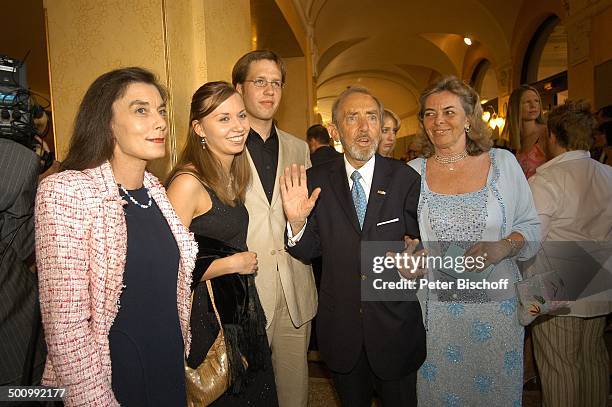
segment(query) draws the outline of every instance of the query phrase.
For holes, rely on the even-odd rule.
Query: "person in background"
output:
[[[598,110],[595,114],[595,117],[597,121],[598,125],[600,125],[604,123],[612,121],[612,105],[606,105]]]
[[[0,386],[13,385],[39,385],[44,364],[44,353],[39,309],[36,273],[30,272],[34,264],[34,206],[40,165],[38,157],[31,149],[29,140],[23,140],[23,144],[8,139],[0,138],[0,214],[0,362]]]
[[[419,371],[418,393],[420,403],[430,406],[464,405],[469,406],[508,406],[521,404],[522,392],[524,330],[517,317],[517,300],[513,285],[521,279],[516,260],[526,260],[536,254],[537,246],[533,243],[539,239],[539,223],[528,184],[514,156],[505,150],[492,148],[489,130],[483,120],[480,98],[474,90],[456,77],[450,76],[441,79],[423,91],[420,97],[419,117],[422,133],[424,156],[408,163],[420,174],[419,228],[424,246],[433,255],[446,256],[455,253],[465,257],[484,258],[484,267],[460,275],[471,280],[480,280],[479,273],[489,273],[484,277],[488,282],[509,281],[508,289],[462,289],[455,284],[448,289],[425,289],[421,292],[427,332],[427,359]],[[428,280],[454,284],[458,278],[440,270],[429,270]]]
[[[605,135],[606,142],[604,150],[602,156],[604,157],[600,157],[600,162],[607,164],[612,166],[612,121],[608,121],[603,123],[599,126],[599,131]]]
[[[381,131],[381,140],[377,150],[378,154],[384,157],[393,158],[393,154],[396,142],[397,134],[401,126],[401,121],[395,113],[388,109],[384,109],[383,121]]]
[[[514,90],[510,96],[506,124],[502,133],[507,133],[502,138],[510,140],[510,148],[516,151],[516,157],[526,177],[529,178],[534,174],[537,167],[547,160],[543,147],[543,143],[546,136],[546,126],[543,119],[542,114],[541,98],[536,89],[528,85],[522,85]]]
[[[322,124],[316,124],[308,128],[307,133],[307,142],[310,152],[310,158],[313,166],[315,166],[338,158],[342,156],[342,154],[336,151],[330,144],[331,139],[327,130]]]
[[[39,176],[39,182],[47,176],[58,172],[60,168],[60,162],[55,159],[55,153],[51,151],[51,150],[45,139],[49,133],[49,129],[51,128],[51,114],[37,105],[32,110],[33,124],[38,134],[34,137],[37,143],[36,153],[41,157],[41,172]]]
[[[193,280],[194,296],[191,314],[192,347],[188,360],[189,367],[195,369],[204,361],[219,332],[218,322],[212,308],[205,280],[211,280],[216,306],[221,316],[229,359],[232,387],[214,402],[212,406],[278,406],[276,389],[265,328],[265,318],[255,286],[254,274],[258,269],[257,254],[247,250],[246,242],[249,217],[244,202],[247,187],[251,180],[251,172],[245,150],[245,144],[250,127],[242,97],[228,82],[209,82],[200,87],[192,97],[189,128],[186,144],[177,165],[169,177],[168,196],[182,221],[194,234],[199,246],[198,259],[210,258],[205,263],[197,262]],[[245,372],[241,369],[242,355],[248,364]],[[211,253],[213,247],[217,252]]]
[[[548,116],[549,134],[544,141],[547,152],[551,160],[540,166],[529,180],[536,208],[542,225],[541,230],[542,241],[596,242],[600,252],[601,242],[612,243],[612,168],[590,158],[589,150],[595,123],[587,103],[569,101],[550,112]],[[557,316],[542,316],[534,322],[532,331],[535,357],[541,379],[543,402],[544,406],[581,406],[588,407],[603,406],[607,404],[609,388],[609,360],[604,334],[606,315],[612,311],[612,303],[609,297],[598,295],[571,302],[568,310]],[[608,249],[602,262],[607,260],[610,253]],[[551,258],[551,266],[555,269],[555,258]],[[587,272],[578,268],[575,272]],[[593,258],[597,258],[597,253],[592,253]]]
[[[243,55],[235,64],[232,73],[232,83],[242,96],[251,127],[245,143],[253,180],[246,192],[245,203],[249,216],[247,243],[248,249],[258,254],[258,271],[255,278],[256,285],[267,320],[266,328],[271,349],[280,407],[305,407],[308,402],[308,371],[307,354],[312,320],[317,311],[317,292],[311,266],[293,257],[285,250],[284,231],[286,219],[282,209],[278,180],[283,168],[293,163],[310,167],[309,149],[305,142],[277,128],[274,122],[274,116],[279,107],[286,78],[285,62],[276,54],[266,50],[256,50]]]
[[[605,164],[612,165],[612,121],[603,121],[594,132],[594,141],[590,150],[591,158]]]
[[[78,109],[68,153],[59,172],[44,179],[39,186],[36,201],[36,256],[38,268],[41,312],[48,352],[43,381],[43,385],[67,388],[65,406],[186,406],[184,360],[190,349],[189,317],[190,303],[190,285],[197,249],[196,243],[173,209],[160,182],[145,170],[148,162],[165,156],[167,132],[165,91],[151,72],[142,68],[131,67],[111,71],[98,77],[87,90]]]
[[[421,144],[419,141],[419,137],[415,136],[410,136],[410,137],[407,144],[407,161],[410,161],[421,156],[421,151],[422,149]]]

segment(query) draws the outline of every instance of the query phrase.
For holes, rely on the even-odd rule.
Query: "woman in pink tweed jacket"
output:
[[[150,72],[140,68],[124,68],[104,74],[93,83],[84,97],[77,116],[69,154],[63,164],[63,171],[44,180],[38,190],[36,206],[36,252],[39,274],[40,300],[48,354],[43,381],[45,385],[67,388],[65,406],[119,406],[111,381],[113,374],[109,344],[109,333],[120,307],[127,253],[126,200],[120,196],[118,183],[128,189],[145,188],[149,195],[149,207],[153,200],[167,223],[178,248],[179,258],[176,279],[176,305],[184,349],[183,357],[189,353],[190,284],[197,246],[191,234],[183,225],[170,204],[159,180],[144,170],[148,161],[164,156],[166,129],[164,92]],[[144,204],[136,203],[143,208],[149,208]],[[151,337],[152,342],[161,338]]]

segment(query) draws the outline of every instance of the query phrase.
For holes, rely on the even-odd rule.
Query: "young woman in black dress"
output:
[[[228,82],[209,82],[198,89],[192,97],[190,117],[190,129],[186,145],[177,165],[169,176],[168,196],[181,220],[194,234],[199,244],[199,259],[209,259],[197,263],[193,279],[194,296],[191,317],[192,344],[188,364],[192,369],[200,365],[218,334],[219,329],[208,295],[205,280],[211,280],[216,304],[220,314],[227,344],[233,351],[229,352],[232,375],[232,386],[212,405],[253,406],[274,406],[278,404],[269,348],[265,331],[265,318],[254,283],[254,274],[257,270],[257,256],[245,247],[249,217],[244,204],[245,192],[251,177],[245,145],[250,126],[241,96]],[[246,372],[242,361],[243,357],[247,362]],[[236,355],[233,361],[231,355]]]

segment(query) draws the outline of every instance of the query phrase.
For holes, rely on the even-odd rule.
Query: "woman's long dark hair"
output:
[[[113,103],[123,96],[128,86],[132,83],[143,83],[155,86],[158,90],[163,100],[166,101],[167,95],[163,86],[158,82],[156,76],[151,72],[141,67],[129,67],[115,70],[106,73],[97,78],[90,86],[83,97],[76,116],[67,156],[61,165],[60,170],[82,170],[96,167],[112,157],[115,141],[111,127]]]
[[[214,191],[218,198],[224,203],[233,206],[236,200],[244,201],[251,174],[247,156],[245,149],[234,157],[230,171],[230,177],[223,172],[221,163],[217,156],[208,148],[202,149],[200,138],[193,128],[193,122],[201,120],[210,114],[220,105],[235,94],[239,94],[231,84],[221,81],[204,83],[195,93],[192,98],[189,123],[189,129],[185,146],[176,165],[167,178],[169,184],[176,175],[182,172],[191,172],[199,178],[202,183]],[[192,166],[196,171],[188,169]],[[233,188],[227,188],[230,183]]]

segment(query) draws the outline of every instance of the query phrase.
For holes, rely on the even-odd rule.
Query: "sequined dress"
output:
[[[517,302],[513,294],[512,284],[520,278],[515,262],[505,259],[491,274],[492,281],[504,276],[510,279],[510,289],[503,293],[484,290],[429,290],[419,293],[424,311],[424,318],[427,334],[427,359],[418,372],[418,397],[420,405],[433,406],[520,406],[522,393],[524,328],[518,323],[516,312]],[[493,150],[490,154],[492,163],[486,185],[476,192],[454,195],[437,194],[429,189],[426,179],[426,160],[419,159],[421,177],[421,196],[419,206],[419,222],[425,246],[433,252],[445,254],[451,244],[466,249],[478,241],[497,240],[507,235],[507,207],[498,189],[499,171]],[[428,279],[436,278],[443,281],[453,281],[452,277],[430,270]]]
[[[271,363],[271,355],[265,332],[265,316],[257,298],[257,308],[259,324],[263,324],[257,341],[250,340],[254,344],[261,368],[253,368],[256,364],[251,358],[244,382],[236,395],[229,390],[210,406],[278,406],[274,375]],[[249,219],[245,205],[241,203],[233,207],[222,203],[212,190],[207,188],[212,202],[212,207],[208,212],[193,219],[190,228],[199,244],[200,254],[208,249],[202,246],[201,237],[214,239],[240,251],[247,251],[246,238]],[[187,364],[193,368],[197,367],[204,359],[208,350],[218,335],[219,327],[210,303],[205,283],[194,284],[194,296],[191,319],[192,345]],[[253,276],[232,274],[219,277],[211,280],[215,294],[215,301],[228,336],[228,328],[225,324],[226,318],[231,319],[227,311],[232,305],[252,302],[252,298],[245,298],[249,289],[243,289],[254,283]],[[241,281],[232,294],[238,298],[224,298],[217,290],[216,284],[222,279],[235,279]],[[195,269],[193,274],[195,282],[200,280],[204,271]],[[251,295],[258,295],[252,285]],[[228,292],[226,283],[224,293]]]

